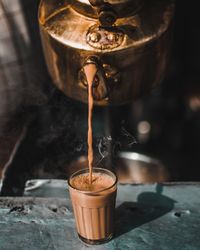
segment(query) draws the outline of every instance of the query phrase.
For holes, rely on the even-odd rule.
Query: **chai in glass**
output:
[[[69,189],[71,199],[75,218],[77,231],[79,236],[81,240],[88,244],[100,244],[109,241],[113,237],[114,229],[114,220],[115,204],[117,189],[117,178],[115,174],[110,171],[106,169],[98,168],[93,168],[92,177],[92,182],[90,185],[89,169],[80,170],[76,172],[68,179]]]

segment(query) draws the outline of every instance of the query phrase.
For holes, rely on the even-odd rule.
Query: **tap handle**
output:
[[[103,0],[89,0],[90,4],[94,7],[97,7],[102,5],[106,2]]]
[[[105,27],[109,27],[113,25],[116,21],[117,20],[117,16],[115,12],[112,7],[112,5],[108,3],[103,0],[89,0],[90,4],[97,10],[98,18],[101,25],[101,26]]]

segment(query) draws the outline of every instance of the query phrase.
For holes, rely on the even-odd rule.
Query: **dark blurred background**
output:
[[[38,0],[0,0],[0,175],[4,177],[5,185],[10,193],[9,186],[14,185],[16,195],[23,186],[26,180],[35,177],[65,178],[67,174],[67,166],[79,156],[86,155],[87,149],[86,141],[87,131],[87,105],[69,99],[54,87],[48,74],[44,60],[40,41],[37,17]],[[174,36],[170,67],[168,74],[160,87],[132,103],[121,107],[95,108],[94,123],[95,150],[97,155],[97,161],[106,155],[112,146],[111,154],[121,151],[129,151],[141,153],[161,160],[170,173],[169,181],[200,181],[200,65],[199,61],[200,55],[200,26],[198,8],[198,1],[192,0],[188,2],[177,0],[174,22]]]

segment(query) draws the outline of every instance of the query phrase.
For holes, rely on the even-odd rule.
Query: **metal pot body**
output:
[[[107,27],[102,27],[99,23],[98,19],[89,12],[85,13],[85,6],[80,5],[79,1],[75,1],[76,5],[74,6],[67,1],[56,1],[42,0],[40,4],[39,13],[39,19],[43,48],[49,72],[54,82],[60,90],[70,97],[83,102],[87,102],[87,82],[84,76],[83,67],[88,58],[96,58],[99,74],[105,76],[97,78],[97,83],[94,87],[99,94],[94,98],[97,105],[120,104],[126,103],[146,93],[151,89],[160,83],[165,75],[169,60],[171,40],[171,35],[172,27],[171,23],[174,11],[174,5],[172,1],[165,1],[149,0],[148,3],[144,1],[135,12],[129,13],[124,17],[117,19],[114,25]],[[106,93],[101,91],[103,84],[105,84]]]

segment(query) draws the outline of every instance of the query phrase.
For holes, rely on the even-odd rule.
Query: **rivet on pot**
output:
[[[113,33],[110,33],[107,35],[107,39],[111,42],[116,42],[118,37],[117,35]]]
[[[101,40],[101,35],[99,33],[95,32],[94,32],[92,33],[91,33],[89,37],[90,41],[95,43],[99,42],[100,38]]]

